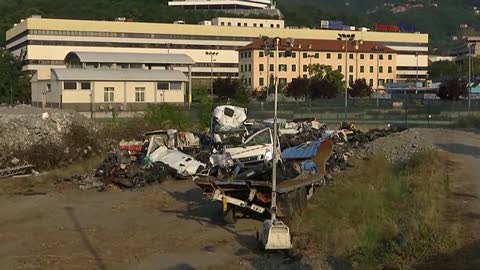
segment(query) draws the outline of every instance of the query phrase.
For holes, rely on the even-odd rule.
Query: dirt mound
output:
[[[45,112],[38,110],[22,110],[10,109],[8,113],[0,114],[0,148],[5,149],[0,156],[0,167],[12,167],[20,164],[27,163],[34,165],[39,169],[46,169],[60,166],[66,163],[81,159],[89,156],[102,148],[101,143],[98,138],[99,129],[95,123],[77,113],[57,110],[52,110]]]

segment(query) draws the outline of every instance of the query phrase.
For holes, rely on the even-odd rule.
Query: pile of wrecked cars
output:
[[[238,216],[246,215],[250,213],[267,214],[271,203],[273,152],[281,153],[281,158],[277,168],[277,188],[278,200],[277,213],[279,217],[291,217],[305,209],[308,200],[313,194],[315,187],[325,183],[329,177],[326,170],[326,163],[332,154],[335,137],[335,132],[326,132],[323,125],[312,119],[303,119],[296,121],[288,122],[284,120],[279,121],[280,129],[280,134],[274,134],[271,128],[273,121],[267,120],[263,123],[248,122],[246,109],[230,106],[220,106],[214,110],[211,129],[213,141],[212,154],[210,158],[211,171],[207,177],[195,177],[194,181],[203,190],[205,195],[212,200],[222,202],[224,222],[235,223]],[[282,149],[280,144],[273,146],[273,136],[306,132],[313,129],[319,135],[301,144]]]
[[[346,167],[349,156],[350,139],[358,145],[388,133],[379,131],[373,134],[361,134],[352,124],[342,124],[340,131],[328,130],[326,126],[311,118],[296,119],[291,121],[281,119],[277,120],[278,134],[273,134],[273,121],[269,119],[262,122],[256,122],[247,118],[247,109],[228,105],[216,107],[213,112],[209,133],[200,134],[189,132],[182,132],[174,129],[146,132],[144,141],[121,142],[118,148],[110,153],[107,158],[96,170],[93,176],[79,181],[82,187],[108,190],[112,185],[122,188],[140,187],[147,184],[171,178],[193,179],[196,184],[210,200],[222,202],[222,214],[226,223],[234,223],[239,216],[252,214],[257,215],[268,214],[270,210],[272,186],[273,151],[280,157],[277,167],[277,184],[278,204],[276,210],[279,217],[288,218],[303,211],[314,192],[316,187],[329,183],[332,179],[328,172],[338,171]],[[277,136],[278,145],[274,145],[274,136]]]

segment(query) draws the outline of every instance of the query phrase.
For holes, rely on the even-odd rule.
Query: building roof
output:
[[[316,51],[339,52],[345,52],[345,41],[332,40],[310,39],[295,39],[294,42],[293,51]],[[395,53],[396,51],[381,44],[377,42],[368,41],[364,41],[356,43],[355,41],[349,41],[349,52],[371,52],[375,50],[381,50],[386,53]],[[261,38],[239,49],[239,51],[250,50],[262,50],[264,42],[262,38]],[[284,51],[287,47],[287,39],[281,39],[279,49]],[[271,39],[270,41],[272,45],[275,41]]]
[[[183,54],[162,54],[140,53],[128,53],[106,52],[83,52],[75,51],[69,53],[66,58],[70,57],[74,55],[78,57],[82,63],[125,63],[148,64],[178,64],[176,65],[185,64],[195,64],[194,60],[187,55]]]
[[[52,70],[52,75],[60,81],[66,81],[70,80],[81,81],[150,81],[181,81],[185,82],[189,80],[183,72],[174,70],[154,70],[132,69],[96,69],[56,68]]]
[[[256,8],[265,9],[271,7],[271,1],[267,0],[173,0],[168,2],[168,6],[188,7],[189,6],[196,7],[200,7],[205,6],[222,8],[222,10],[224,6],[236,6],[248,8]]]

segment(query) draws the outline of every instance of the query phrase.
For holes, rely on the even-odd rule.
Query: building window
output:
[[[259,64],[259,70],[260,72],[264,71],[264,64]]]
[[[259,84],[260,86],[264,86],[264,79],[265,78],[261,77],[259,79]]]
[[[386,80],[387,84],[389,84],[393,83],[393,79],[388,79]]]
[[[363,60],[364,60],[365,56],[364,54],[360,54],[360,59]]]
[[[373,86],[373,81],[374,83],[373,79],[369,79],[369,85],[372,86]]]
[[[251,86],[251,78],[248,78],[248,85]]]
[[[308,77],[305,73],[303,76],[304,79],[307,79]]]
[[[248,52],[248,56],[246,57],[251,58],[251,52]]]
[[[110,69],[112,68],[112,64],[110,63],[100,63],[100,68],[106,69]]]
[[[278,27],[276,28],[280,28],[280,24],[275,25]]]
[[[393,71],[393,69],[390,65],[388,68],[388,73],[392,73]]]
[[[182,90],[182,82],[170,82],[170,90]]]
[[[248,26],[247,23],[244,23],[244,27],[247,27]]]
[[[270,71],[273,72],[274,70],[274,65],[272,64],[270,64]]]
[[[388,56],[388,60],[392,60],[393,58],[393,57],[390,53]]]
[[[285,78],[279,78],[279,88],[282,88],[287,85],[287,79]]]
[[[237,26],[240,27],[241,27],[241,23],[237,23]]]
[[[372,54],[370,54],[370,60],[373,60],[374,59],[374,55]]]
[[[307,58],[308,56],[308,54],[307,53],[303,53],[303,58]]]
[[[66,80],[63,84],[64,88],[64,90],[77,90],[77,82],[67,81]]]
[[[296,72],[296,65],[292,65],[291,68],[292,68],[292,72]]]
[[[385,80],[383,79],[379,79],[378,82],[379,87],[380,86],[384,86],[385,82]]]
[[[251,64],[249,64],[248,67],[248,71],[251,72]]]
[[[319,53],[315,53],[314,57],[317,59],[319,59]]]
[[[360,66],[360,73],[364,73],[365,69],[365,67],[364,66]]]
[[[231,22],[228,22],[228,26],[231,26]]]
[[[169,83],[167,82],[158,82],[157,85],[157,90],[169,90]]]
[[[290,57],[295,58],[296,58],[296,52],[292,52],[292,56]]]
[[[243,59],[243,52],[240,52],[240,59]]]
[[[91,90],[91,83],[89,82],[81,82],[81,90]]]
[[[342,72],[342,66],[340,65],[338,65],[337,70],[340,72]]]
[[[349,66],[349,72],[352,73],[354,72],[354,66]]]
[[[353,83],[354,79],[354,76],[353,75],[349,75],[349,82],[352,83]]]
[[[285,53],[283,52],[279,52],[279,58],[285,57]]]
[[[264,57],[264,52],[263,51],[259,51],[259,56],[260,58]]]
[[[369,72],[372,73],[374,72],[374,67],[372,66],[369,67]]]
[[[261,22],[260,27],[263,27],[263,24]]]
[[[349,59],[354,59],[354,55],[353,54],[349,54]]]
[[[384,59],[383,54],[379,54],[379,60],[383,60]]]
[[[383,73],[383,66],[379,66],[378,69],[379,67],[379,73]]]
[[[47,85],[46,83],[46,87],[45,91],[47,92],[51,92],[51,85],[49,82]]]
[[[145,102],[145,88],[143,87],[138,87],[136,88],[135,89],[135,101],[138,102]]]
[[[340,53],[339,52],[337,58],[340,59],[342,59],[342,54]]]
[[[270,24],[270,27],[273,28],[274,28],[274,24]]]
[[[274,57],[274,53],[272,52],[271,51],[269,56],[271,57]]]
[[[279,71],[284,72],[288,71],[287,70],[287,65],[282,64],[280,65],[279,66]]]
[[[105,87],[104,90],[104,102],[114,102],[114,88],[112,87]]]
[[[308,66],[307,65],[303,65],[303,72],[308,72]]]
[[[244,72],[244,70],[243,65],[240,65],[240,72]]]
[[[221,22],[221,26],[224,26],[226,24],[223,22]]]
[[[331,53],[327,53],[326,56],[327,59],[331,59]]]
[[[253,27],[257,27],[257,24],[255,23],[254,22]]]

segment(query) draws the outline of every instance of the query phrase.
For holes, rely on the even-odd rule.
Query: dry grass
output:
[[[335,258],[336,263],[342,262],[356,269],[380,269],[391,266],[412,265],[426,260],[433,255],[447,252],[459,246],[461,226],[456,223],[446,222],[443,214],[447,207],[446,202],[452,170],[447,156],[433,151],[418,154],[402,167],[395,167],[379,156],[367,161],[361,161],[355,169],[339,177],[334,187],[321,189],[313,199],[313,205],[301,221],[301,226],[296,225],[294,229],[302,231],[299,238],[301,242],[309,239],[307,245],[297,243],[307,253],[317,249],[323,256]]]

